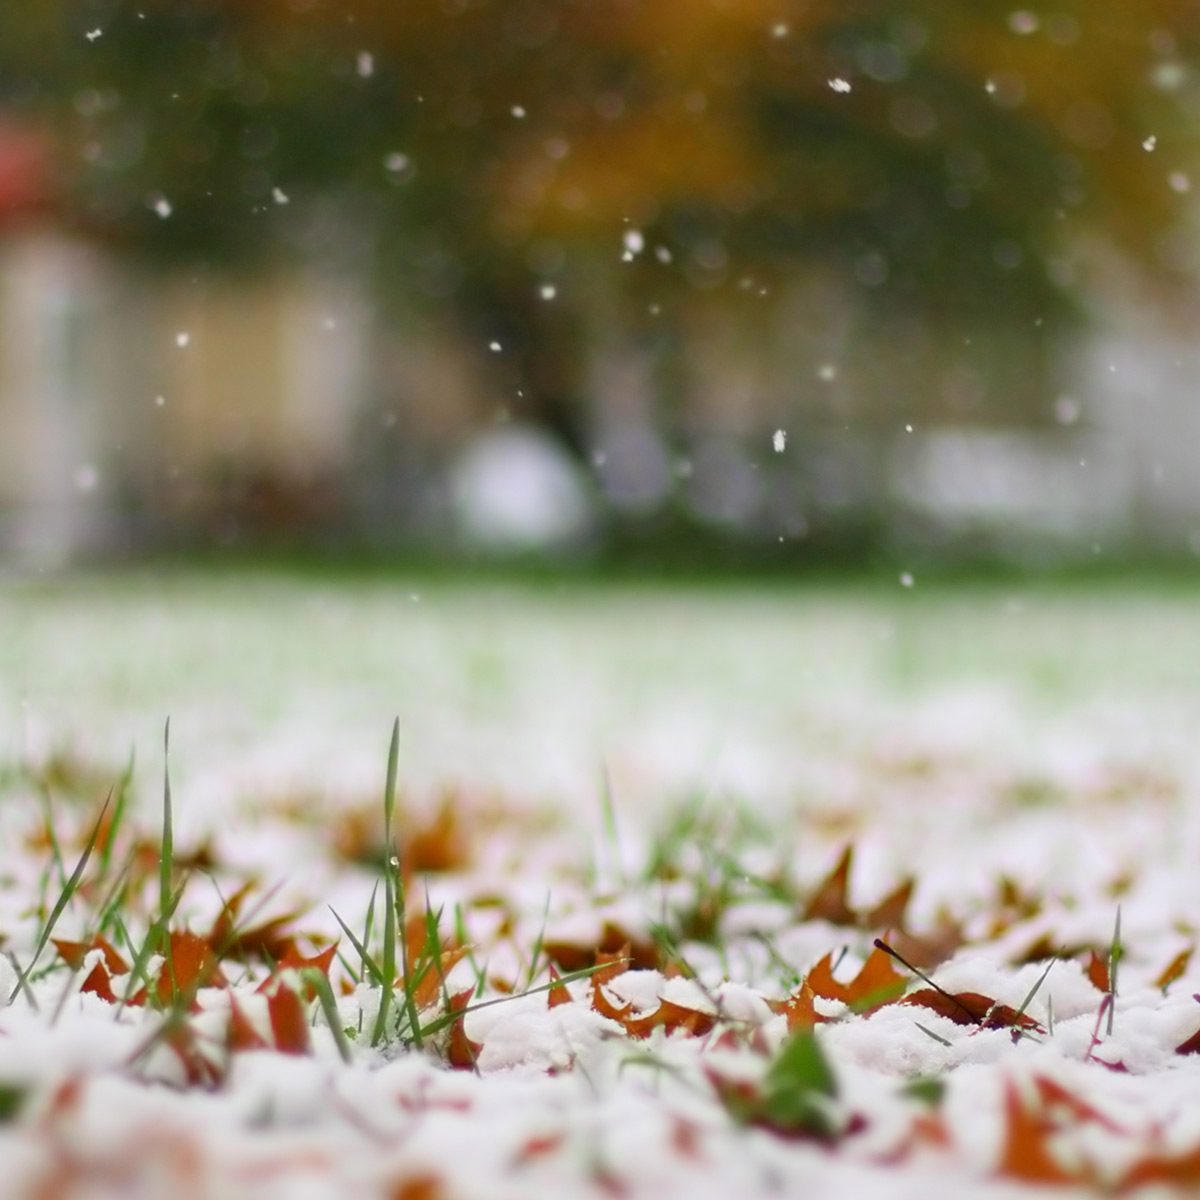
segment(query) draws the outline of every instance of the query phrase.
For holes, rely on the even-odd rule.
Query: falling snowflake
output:
[[[1141,144],[1143,149],[1147,152],[1152,152],[1155,150],[1157,143],[1157,139],[1156,135],[1150,135],[1143,140]]]
[[[186,348],[190,343],[191,338],[189,332],[185,331],[179,331],[175,337],[175,342],[178,348]]]
[[[772,440],[773,449],[778,454],[783,453],[786,447],[787,435],[786,431],[781,428],[774,432]]]
[[[915,579],[912,573],[906,571],[900,574],[899,581],[902,587],[907,588],[912,588],[915,583]]]
[[[623,248],[622,260],[628,262],[632,260],[643,251],[645,244],[644,236],[641,231],[634,229],[626,231],[623,236]]]
[[[280,187],[274,187],[272,193],[272,198],[277,205],[285,205],[289,203],[289,197]]]
[[[360,78],[369,78],[374,72],[374,59],[372,53],[365,51],[361,51],[357,56],[357,73]]]
[[[841,77],[835,77],[828,81],[829,88],[836,93],[841,94],[847,94],[851,92],[852,86],[849,81]]]

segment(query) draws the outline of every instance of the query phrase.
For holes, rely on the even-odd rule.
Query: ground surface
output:
[[[1200,966],[1188,957],[1200,926],[1195,731],[1200,714],[1200,591],[1184,586],[782,586],[722,589],[466,587],[269,577],[135,576],[4,584],[0,603],[0,991],[0,1105],[0,1155],[11,1195],[105,1194],[490,1196],[752,1196],[784,1193],[991,1196],[1075,1187],[1123,1194],[1200,1184],[1200,1059],[1189,1052],[1200,1025]],[[384,837],[384,781],[392,716],[400,718],[394,846]],[[392,988],[381,881],[394,854],[389,883],[405,902]],[[172,843],[163,875],[162,723],[171,715]],[[123,819],[94,822],[134,754]],[[930,976],[940,993],[873,945],[878,937]]]

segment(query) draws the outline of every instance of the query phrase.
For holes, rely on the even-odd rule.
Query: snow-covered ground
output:
[[[0,1022],[0,1151],[9,1195],[385,1195],[415,1197],[828,1194],[997,1196],[1065,1186],[1123,1191],[1200,1183],[1199,1063],[1187,1045],[1200,1026],[1200,962],[1167,978],[1200,929],[1200,782],[1193,735],[1200,717],[1200,595],[1187,587],[790,586],[708,589],[462,586],[183,574],[7,583],[0,593],[0,943],[0,1003],[13,992],[107,792],[134,754],[132,813],[102,876],[94,855],[53,936],[90,943],[100,924],[118,953],[85,949],[76,971],[51,941]],[[99,993],[97,966],[119,998],[158,901],[163,723],[170,716],[176,885],[189,879],[171,928],[206,935],[234,890],[249,883],[246,924],[296,912],[288,928],[302,957],[341,938],[330,972],[344,1046],[300,979],[248,949],[179,1008],[113,1004]],[[439,1027],[421,1051],[395,1033],[370,1046],[380,1000],[337,917],[361,936],[378,874],[388,730],[399,716],[398,839],[410,904],[441,912],[439,972],[418,1022]],[[876,937],[923,964],[954,1000],[898,1002],[892,970],[917,994],[928,986],[872,945]],[[312,1027],[286,1033],[271,999],[292,988]],[[452,996],[473,1007],[457,1022],[438,1021]],[[1118,906],[1124,954],[1109,976]],[[144,966],[151,984],[170,975],[157,957]],[[550,959],[570,983],[548,992]],[[910,877],[913,893],[878,909]],[[844,889],[835,865],[853,848]]]

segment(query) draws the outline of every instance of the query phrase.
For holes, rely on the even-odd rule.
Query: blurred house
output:
[[[284,532],[336,519],[339,489],[351,469],[358,420],[368,389],[370,315],[356,284],[300,270],[279,270],[250,280],[148,273],[107,253],[104,247],[62,230],[51,205],[44,158],[29,135],[0,128],[0,549],[50,564],[86,553],[151,542],[172,526],[224,537]]]
[[[1110,328],[1082,347],[1049,347],[1023,330],[996,337],[987,352],[903,318],[868,326],[852,284],[813,272],[763,317],[702,294],[677,308],[669,332],[656,319],[633,320],[596,287],[582,364],[584,461],[571,461],[560,444],[530,429],[507,437],[507,422],[524,418],[502,355],[428,310],[382,329],[364,281],[300,265],[252,276],[150,272],[63,228],[53,209],[46,155],[30,133],[0,126],[0,551],[40,563],[187,538],[221,542],[324,532],[396,542],[414,534],[454,535],[488,549],[549,547],[592,537],[606,519],[639,522],[667,513],[741,537],[802,543],[816,532],[870,526],[891,544],[944,547],[967,543],[1005,552],[1117,550],[1136,535],[1182,550],[1200,529],[1200,476],[1191,465],[1200,421],[1193,393],[1200,360],[1183,338],[1114,308]]]

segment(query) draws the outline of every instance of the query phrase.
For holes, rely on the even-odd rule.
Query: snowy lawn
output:
[[[1200,929],[1199,588],[986,586],[552,589],[317,582],[271,576],[137,576],[4,584],[0,599],[0,1144],[4,1195],[521,1197],[998,1196],[1074,1188],[1120,1195],[1200,1188],[1200,958],[1190,957]],[[164,787],[163,722],[171,716],[170,793]],[[387,784],[392,718],[398,716],[394,794]]]

